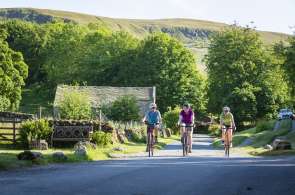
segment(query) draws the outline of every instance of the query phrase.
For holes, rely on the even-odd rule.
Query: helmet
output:
[[[150,109],[155,108],[157,108],[157,105],[154,103],[150,103],[149,107]]]
[[[226,107],[223,107],[223,111],[226,111],[230,112],[230,108],[228,106],[224,106]]]

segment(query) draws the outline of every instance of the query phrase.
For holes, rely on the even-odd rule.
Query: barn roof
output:
[[[54,103],[54,107],[58,107],[58,106],[63,99],[65,94],[75,90],[88,95],[91,102],[92,107],[98,107],[101,105],[107,104],[114,101],[115,100],[119,97],[126,95],[131,95],[135,96],[138,102],[153,102],[155,98],[155,88],[153,87],[121,87],[99,86],[74,86],[62,85],[58,85],[56,92]]]

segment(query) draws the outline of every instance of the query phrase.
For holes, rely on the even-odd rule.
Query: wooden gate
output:
[[[0,141],[6,141],[11,142],[15,144],[19,135],[20,125],[21,122],[25,120],[32,119],[33,117],[33,115],[19,113],[7,112],[0,112]]]

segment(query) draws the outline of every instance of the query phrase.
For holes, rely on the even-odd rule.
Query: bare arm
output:
[[[233,115],[232,116],[232,124],[234,131],[236,128],[236,127]]]
[[[182,120],[182,115],[180,113],[179,116],[178,125],[180,125]]]

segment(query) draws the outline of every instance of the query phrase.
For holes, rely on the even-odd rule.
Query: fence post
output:
[[[15,127],[16,122],[16,118],[14,118],[13,121],[13,143],[15,146],[16,142],[16,125]]]
[[[101,132],[102,128],[102,112],[100,108],[99,113],[99,129]]]
[[[39,106],[39,119],[41,119],[42,115],[42,106]]]

